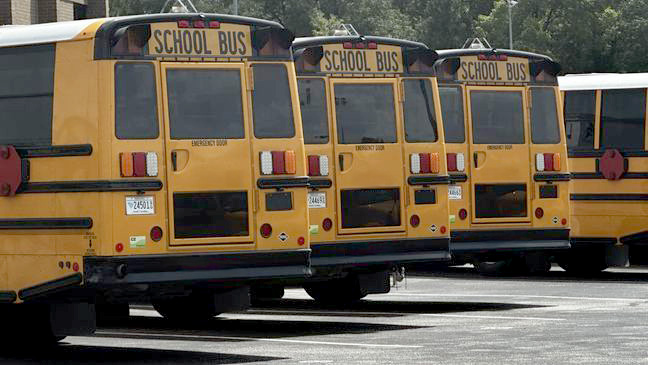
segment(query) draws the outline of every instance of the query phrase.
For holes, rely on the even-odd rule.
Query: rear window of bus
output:
[[[602,90],[601,97],[601,125],[600,144],[601,148],[613,148],[644,149],[644,122],[646,110],[646,89],[620,89],[618,90]]]
[[[525,144],[522,93],[514,91],[478,91],[470,91],[473,133],[473,143],[478,144]]]
[[[560,142],[560,135],[557,114],[557,106],[555,92],[553,88],[541,87],[533,87],[531,90],[531,130],[532,142],[535,144],[556,144]]]
[[[404,91],[405,97],[403,106],[404,110],[405,135],[407,142],[437,142],[437,125],[435,115],[432,86],[429,80],[424,80],[404,80]]]
[[[306,144],[325,144],[329,141],[328,118],[325,84],[323,79],[299,79],[298,82],[302,121],[303,125],[304,140]]]
[[[337,84],[334,89],[335,97],[338,141],[342,144],[387,143],[396,143],[396,130],[394,92],[391,84]]]
[[[444,133],[446,143],[465,143],[465,130],[464,111],[462,89],[458,87],[439,87],[439,91],[442,109],[442,113]]]
[[[0,49],[0,120],[0,144],[6,145],[27,146],[52,145],[52,124],[54,80],[55,49],[54,45],[39,45],[35,46],[8,48]]]
[[[157,115],[157,99],[155,71],[153,64],[147,63],[118,63],[115,67],[115,131],[118,139],[156,139],[159,135],[159,131]]]
[[[295,136],[295,130],[292,107],[292,101],[287,71],[284,65],[278,64],[253,64],[254,89],[252,95],[253,105],[254,133],[257,138],[290,138]]]
[[[565,115],[566,134],[568,147],[573,148],[592,149],[594,148],[596,96],[595,91],[569,91],[565,93],[564,111]]]
[[[241,82],[239,70],[215,69],[169,69],[167,73],[167,83],[171,139],[202,139],[207,138],[240,139],[245,137],[244,129]]]

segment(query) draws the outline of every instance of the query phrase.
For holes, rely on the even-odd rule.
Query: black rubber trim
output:
[[[17,300],[17,296],[16,292],[12,291],[0,291],[0,303],[13,303]]]
[[[537,173],[535,174],[534,175],[534,181],[540,182],[559,181],[570,181],[571,179],[571,174],[567,173]]]
[[[609,245],[613,245],[617,243],[617,239],[612,237],[571,237],[570,240],[572,247],[593,246]]]
[[[17,294],[21,300],[28,300],[52,294],[71,287],[78,286],[83,282],[83,275],[79,273],[74,274],[58,279],[20,290]]]
[[[451,173],[450,175],[449,173],[449,179],[451,184],[456,183],[462,182],[466,182],[468,179],[468,178],[467,174],[455,174]]]
[[[287,188],[306,187],[310,186],[310,177],[295,177],[293,178],[262,178],[257,180],[257,186],[261,189],[280,189]]]
[[[575,201],[648,201],[648,194],[570,194],[570,200]]]
[[[564,249],[570,248],[569,229],[513,229],[509,230],[451,230],[451,238],[450,249],[453,254],[462,253],[513,251]]]
[[[224,281],[250,281],[267,279],[296,278],[302,279],[310,275],[310,249],[301,249],[297,250],[199,253],[150,255],[123,256],[96,256],[84,258],[84,267],[87,286],[93,288],[106,288],[117,285],[133,284],[191,283],[224,280]]]
[[[635,244],[648,245],[648,231],[641,231],[643,232],[635,233],[630,235],[624,236],[619,239],[619,242],[623,244],[631,245]]]
[[[130,191],[158,191],[162,189],[163,185],[162,181],[158,180],[99,180],[95,181],[71,181],[49,182],[37,182],[22,184],[18,192],[21,193],[56,193],[79,192],[107,192]]]
[[[21,158],[33,158],[56,157],[86,156],[92,155],[93,149],[92,144],[80,144],[78,145],[69,145],[47,146],[25,147],[16,147],[16,149]]]
[[[448,261],[450,257],[448,252],[449,238],[438,238],[434,239],[408,239],[374,240],[348,242],[326,243],[311,244],[311,267],[348,266],[353,266],[371,264],[389,264],[434,261]]]
[[[425,44],[418,42],[393,38],[376,36],[368,36],[364,35],[360,36],[349,36],[325,36],[305,37],[296,39],[293,43],[293,49],[297,50],[307,48],[326,45],[329,44],[341,44],[345,42],[359,42],[363,41],[374,42],[380,44],[397,46],[405,48],[422,49],[428,50],[428,48]],[[438,58],[437,53],[433,51],[434,59]]]
[[[572,173],[572,179],[606,179],[602,173],[598,172],[579,172],[577,173]],[[620,179],[648,179],[648,173],[630,172],[626,172],[620,176]]]
[[[85,217],[83,218],[18,218],[8,219],[6,218],[0,219],[0,230],[13,229],[87,229],[93,227],[93,220],[89,217]]]
[[[311,178],[310,181],[310,188],[317,189],[328,188],[332,187],[332,180],[330,179],[319,179]]]
[[[600,157],[604,154],[605,150],[573,150],[568,152],[569,158],[585,158]],[[648,151],[640,150],[630,150],[618,149],[621,154],[625,157],[648,157]]]
[[[451,180],[450,176],[409,176],[408,179],[408,184],[413,186],[428,185],[437,185],[450,184]]]

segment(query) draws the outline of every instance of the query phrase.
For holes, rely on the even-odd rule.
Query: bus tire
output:
[[[344,279],[339,279],[321,282],[312,283],[304,286],[305,291],[316,301],[321,304],[336,305],[348,304],[356,302],[364,298],[367,294],[363,292],[357,280],[353,280],[353,278],[346,278]]]
[[[96,304],[96,308],[97,324],[101,326],[126,322],[130,316],[130,308],[128,302],[116,303],[112,303],[108,302],[98,301]]]
[[[608,268],[604,249],[599,249],[589,248],[587,249],[571,249],[569,252],[558,259],[558,265],[571,275],[582,276],[589,276],[597,274]]]
[[[283,298],[285,294],[285,290],[283,286],[279,285],[265,285],[261,286],[252,286],[250,292],[251,300],[253,304],[257,303],[261,303],[266,301],[279,300]]]
[[[152,300],[152,304],[154,308],[161,316],[170,321],[180,323],[195,323],[207,321],[220,314],[215,310],[215,299],[213,295],[199,293],[201,294],[192,293],[191,295],[182,297],[160,298]]]
[[[501,260],[497,261],[478,261],[474,263],[475,268],[479,274],[486,276],[500,276],[510,274],[512,266],[510,260]]]

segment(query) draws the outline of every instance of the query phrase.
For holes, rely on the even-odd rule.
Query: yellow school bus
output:
[[[564,130],[556,76],[560,69],[559,65],[546,56],[518,51],[477,48],[440,50],[436,67],[441,99],[449,175],[452,182],[449,188],[451,231],[451,252],[458,263],[472,262],[483,272],[519,269],[535,271],[549,271],[551,258],[556,251],[569,248],[569,174]]]
[[[646,264],[646,250],[648,217],[646,213],[648,166],[646,146],[646,91],[648,87],[648,73],[633,74],[609,74],[569,75],[558,78],[563,97],[567,139],[572,176],[571,189],[572,223],[572,250],[558,262],[567,270],[579,274],[595,273],[611,266],[625,266],[629,264]]]
[[[437,86],[432,69],[437,54],[420,43],[395,39],[367,36],[299,37],[293,44],[298,77],[299,92],[309,175],[311,179],[308,197],[312,254],[311,261],[313,276],[305,284],[306,291],[315,299],[324,302],[346,302],[359,299],[368,294],[390,292],[390,270],[398,280],[403,263],[448,260],[449,222],[447,199],[448,178],[444,156],[445,152]]]
[[[295,71],[290,48],[294,36],[277,23],[249,18],[212,14],[159,14],[4,28],[0,40],[0,183],[0,314],[8,318],[21,314],[18,326],[50,339],[93,331],[95,305],[112,311],[130,300],[149,300],[163,316],[179,320],[208,318],[222,311],[244,308],[249,304],[249,281],[307,276],[309,269],[309,248],[306,168]]]

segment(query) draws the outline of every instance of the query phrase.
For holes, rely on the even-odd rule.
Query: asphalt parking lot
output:
[[[288,290],[285,299],[242,313],[222,315],[201,326],[173,327],[147,307],[131,307],[131,321],[117,328],[101,328],[94,337],[69,337],[57,348],[44,351],[3,351],[0,357],[2,363],[86,364],[91,363],[172,364],[241,364],[245,363],[288,364],[487,364],[522,363],[545,364],[648,363],[648,269],[616,269],[592,279],[577,279],[567,276],[557,267],[545,277],[487,278],[479,276],[467,266],[446,271],[411,274],[404,285],[385,295],[376,295],[350,307],[319,307],[300,289]]]

